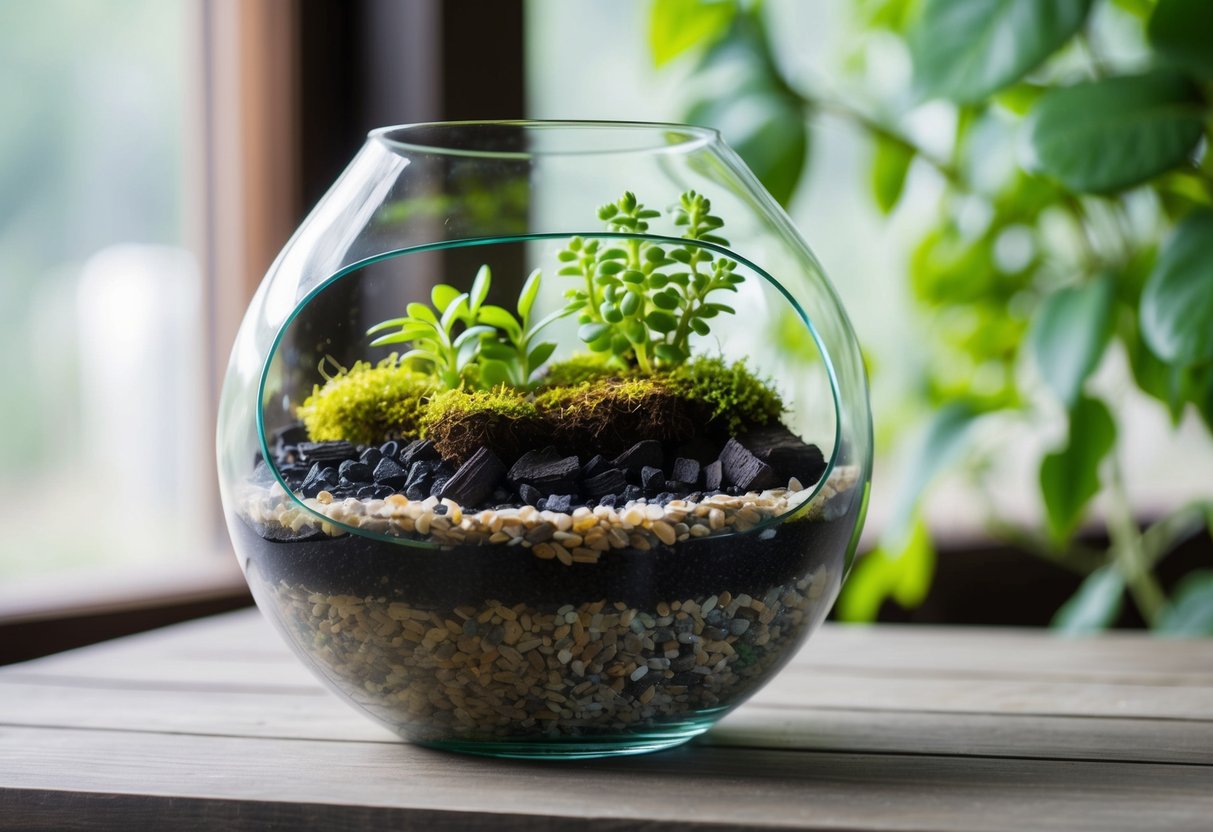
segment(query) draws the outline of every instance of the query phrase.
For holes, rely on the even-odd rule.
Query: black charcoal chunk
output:
[[[326,462],[333,463],[348,459],[356,459],[358,455],[356,448],[350,443],[344,440],[316,442],[303,442],[296,447],[301,461],[308,462]]]
[[[538,507],[538,503],[543,499],[539,490],[530,485],[523,483],[518,487],[519,496],[523,504]]]
[[[359,458],[364,463],[373,469],[383,457],[382,452],[377,448],[372,447],[363,451]]]
[[[372,478],[372,468],[364,462],[352,460],[344,460],[339,466],[338,471],[341,476],[353,482],[359,482],[364,483],[369,482]]]
[[[625,489],[622,495],[621,495],[625,503],[639,499],[643,496],[643,492],[642,488],[636,485],[628,485]]]
[[[561,493],[572,493],[576,491],[580,472],[580,463],[576,456],[562,457],[555,448],[549,447],[542,450],[532,450],[523,455],[510,469],[508,475],[508,481],[516,487],[524,483],[532,486],[546,495]]]
[[[688,488],[693,488],[698,484],[701,470],[700,463],[696,460],[679,456],[675,461],[671,473],[670,479],[675,482],[682,483]]]
[[[419,439],[412,442],[399,452],[399,462],[406,468],[411,467],[415,462],[422,461],[438,460],[440,456],[434,445],[430,440]]]
[[[739,488],[747,490],[760,490],[774,487],[781,482],[772,467],[757,457],[735,439],[731,438],[722,450],[720,460],[725,481]]]
[[[719,459],[703,467],[703,481],[704,488],[710,491],[714,491],[721,488],[723,481],[723,474],[722,465]]]
[[[583,479],[591,478],[607,471],[613,467],[611,463],[603,455],[599,454],[593,457],[582,467],[581,474]]]
[[[394,459],[399,452],[400,445],[398,441],[392,440],[381,445],[380,450],[383,456]]]
[[[275,444],[279,446],[288,446],[297,445],[307,442],[308,438],[308,432],[305,426],[301,423],[296,423],[281,429],[274,434]]]
[[[407,479],[405,471],[393,460],[389,457],[385,456],[376,466],[373,472],[374,483],[396,488],[403,487]]]
[[[429,492],[424,483],[418,482],[405,488],[405,496],[410,500],[423,500],[429,496]]]
[[[604,495],[612,495],[621,493],[627,485],[626,479],[623,471],[617,468],[611,468],[584,480],[582,486],[583,493],[591,496],[600,497]]]
[[[464,463],[446,483],[444,489],[439,493],[441,497],[448,498],[463,506],[475,506],[481,504],[491,494],[507,471],[504,464],[488,447],[481,447]]]
[[[665,481],[665,475],[661,468],[650,466],[644,466],[641,470],[641,480],[643,488],[648,491],[655,491],[664,487]]]
[[[614,508],[617,502],[618,496],[612,492],[603,496],[598,500],[598,504],[605,507]]]
[[[567,494],[562,495],[552,495],[547,498],[545,509],[549,511],[563,513],[570,513],[572,504],[572,496]]]
[[[823,453],[817,446],[806,443],[782,425],[773,425],[750,431],[738,437],[737,441],[759,459],[770,465],[783,485],[792,477],[799,479],[806,487],[816,482],[825,471],[826,463]]]
[[[718,457],[721,449],[720,443],[703,436],[698,436],[678,446],[676,450],[676,456],[694,460],[704,467]]]
[[[660,442],[653,440],[644,440],[636,444],[616,457],[613,463],[615,467],[626,469],[638,470],[648,466],[660,468],[665,460]]]

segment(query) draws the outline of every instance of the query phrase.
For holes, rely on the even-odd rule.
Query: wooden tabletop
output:
[[[254,610],[186,624],[0,670],[0,828],[353,829],[376,828],[578,830],[793,828],[841,830],[1213,829],[1213,641],[1162,641],[1131,634],[1067,641],[1030,631],[826,626],[769,686],[693,745],[648,756],[579,762],[518,762],[451,755],[406,744],[347,707],[308,674]]]

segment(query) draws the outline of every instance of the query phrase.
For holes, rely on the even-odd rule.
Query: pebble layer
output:
[[[801,641],[819,604],[832,600],[830,571],[820,566],[815,573],[771,588],[760,597],[727,592],[659,603],[652,610],[604,601],[547,608],[491,601],[452,608],[428,609],[377,596],[329,595],[284,582],[268,587],[271,602],[291,636],[325,674],[368,711],[410,739],[422,741],[592,737],[644,730],[733,704],[755,689]]]
[[[840,465],[815,495],[793,478],[788,487],[738,495],[715,494],[694,502],[678,499],[662,504],[639,499],[620,507],[579,507],[570,513],[541,511],[531,506],[464,512],[456,502],[431,496],[423,500],[411,500],[399,493],[383,499],[334,499],[325,491],[312,498],[289,494],[276,482],[266,486],[250,485],[242,500],[245,517],[257,526],[286,531],[301,537],[318,532],[336,537],[353,528],[401,538],[423,538],[442,545],[503,545],[529,548],[536,557],[566,564],[595,563],[610,549],[647,550],[713,534],[745,532],[795,510],[813,497],[800,520],[832,520],[843,514],[850,500],[844,495],[858,482],[858,468]]]

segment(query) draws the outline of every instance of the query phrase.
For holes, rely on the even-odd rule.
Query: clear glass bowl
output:
[[[714,131],[677,125],[617,123],[471,122],[378,129],[279,255],[250,304],[233,350],[222,396],[217,451],[223,503],[234,546],[258,605],[304,662],[346,700],[411,741],[467,752],[532,757],[636,753],[676,745],[702,732],[771,678],[827,615],[853,556],[867,502],[872,440],[865,375],[853,332],[824,272],[782,210]],[[489,485],[455,488],[466,451],[446,461],[408,430],[353,436],[348,447],[299,423],[300,405],[346,369],[371,366],[410,345],[371,346],[373,325],[431,302],[438,282],[477,296],[479,267],[489,265],[493,278],[486,301],[512,310],[526,274],[543,269],[531,317],[562,309],[576,290],[601,292],[602,255],[587,282],[575,274],[578,255],[596,247],[665,275],[722,263],[737,275],[707,327],[646,334],[616,359],[619,378],[645,379],[640,353],[658,376],[682,359],[654,346],[681,334],[689,354],[746,366],[781,397],[785,409],[767,431],[728,422],[749,394],[741,387],[713,389],[716,397],[684,398],[675,416],[643,399],[634,407],[608,411],[598,404],[544,410],[546,420],[496,434]],[[574,314],[556,320],[541,333],[556,346],[545,367],[587,350],[585,323]],[[676,208],[689,190],[707,197],[723,229],[689,240]],[[639,225],[604,221],[598,211],[629,192],[654,211]],[[529,451],[562,471],[555,479],[515,480],[517,458]],[[589,484],[595,468],[626,480],[608,495]],[[422,358],[409,367],[442,373]],[[580,311],[593,325],[606,313]],[[431,408],[443,384],[421,401]]]

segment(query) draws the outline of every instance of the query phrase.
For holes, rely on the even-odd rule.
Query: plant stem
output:
[[[1111,473],[1107,487],[1110,502],[1108,524],[1108,529],[1112,544],[1109,551],[1111,559],[1124,578],[1128,589],[1143,618],[1150,627],[1154,627],[1168,602],[1165,593],[1150,570],[1141,532],[1134,518],[1128,501],[1119,460],[1114,451],[1109,464]]]

